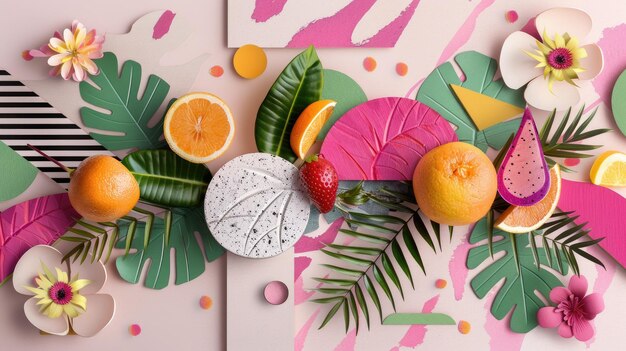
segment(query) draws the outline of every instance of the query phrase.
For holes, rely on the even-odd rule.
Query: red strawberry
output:
[[[331,211],[334,207],[338,186],[338,178],[336,170],[332,164],[321,156],[315,155],[306,160],[306,162],[300,169],[300,178],[304,185],[310,198],[321,213],[326,213]]]

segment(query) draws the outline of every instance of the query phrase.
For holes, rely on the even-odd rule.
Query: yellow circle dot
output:
[[[267,66],[267,58],[263,49],[255,45],[250,44],[240,47],[235,53],[233,59],[233,66],[238,75],[247,79],[253,79],[263,74]]]

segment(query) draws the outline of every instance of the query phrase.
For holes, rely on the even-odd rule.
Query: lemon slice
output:
[[[626,186],[626,154],[616,151],[607,151],[599,156],[595,161],[590,171],[590,176],[591,182],[597,185],[609,187],[621,187]]]

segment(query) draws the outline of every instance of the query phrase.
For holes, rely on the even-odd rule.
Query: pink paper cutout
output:
[[[399,342],[399,346],[403,347],[407,347],[414,348],[423,343],[427,330],[428,330],[426,325],[411,325],[403,337]],[[434,309],[438,301],[440,295],[436,295],[424,303],[422,309],[422,313],[431,313]]]
[[[294,246],[295,253],[301,253],[319,250],[329,244],[333,243],[344,221],[344,218],[339,218],[333,222],[324,233],[316,237],[302,236]]]
[[[352,43],[352,34],[357,25],[374,4],[377,0],[353,0],[351,3],[330,17],[316,20],[308,24],[293,36],[287,47],[305,47],[312,45],[319,47],[351,47],[355,46],[370,47],[394,47],[397,41],[415,12],[420,0],[413,0],[405,9],[401,14],[383,28],[376,34],[362,43]]]
[[[622,231],[626,226],[626,200],[619,194],[607,188],[588,183],[575,182],[563,179],[561,192],[558,207],[562,212],[575,211],[579,218],[575,221],[577,224],[588,223],[586,227],[590,230],[589,235],[592,239],[605,238],[598,244],[611,255],[622,267],[626,267],[626,237]]]
[[[156,40],[160,39],[166,35],[169,31],[172,23],[176,14],[170,10],[166,10],[160,17],[157,21],[155,25],[154,25],[152,38]]]
[[[469,251],[472,246],[467,240],[472,232],[474,226],[470,226],[469,231],[466,235],[463,235],[461,243],[456,247],[448,264],[455,300],[459,301],[462,299],[465,289],[466,282],[469,271],[466,264]]]
[[[255,0],[255,7],[251,17],[256,23],[265,22],[272,17],[273,17],[281,13],[287,0]]]
[[[605,29],[602,33],[602,37],[597,43],[604,55],[604,66],[602,71],[592,82],[593,87],[603,102],[610,105],[612,91],[615,83],[619,76],[626,67],[626,48],[623,44],[626,33],[626,24],[622,24],[615,27]]]
[[[67,193],[46,196],[20,203],[0,213],[0,282],[12,273],[20,257],[30,248],[37,245],[51,245],[73,225],[80,216],[72,207]]]
[[[313,323],[319,314],[321,309],[317,309],[305,323],[296,334],[294,342],[294,351],[302,351],[304,348],[305,341],[311,328]]]
[[[315,291],[308,291],[304,289],[303,284],[303,278],[299,277],[295,280],[294,285],[294,305],[298,305],[307,301],[315,294]]]
[[[307,268],[308,268],[312,261],[313,260],[309,257],[303,256],[298,256],[300,257],[295,257],[294,262],[294,281],[298,279],[303,271]]]
[[[368,101],[348,111],[330,130],[322,145],[321,154],[335,166],[340,180],[411,180],[415,167],[423,155],[435,147],[458,139],[448,121],[447,121],[433,109],[412,99],[393,97],[387,97]]]
[[[356,342],[356,328],[355,328],[348,332],[348,333],[334,350],[335,351],[353,351],[355,350]]]
[[[616,270],[616,264],[612,261],[606,261],[602,260],[606,268],[605,269],[598,265],[596,265],[597,276],[592,289],[593,293],[598,293],[603,297],[608,288],[612,282],[615,276]],[[592,344],[596,339],[595,334],[593,338],[585,342],[588,349]],[[603,253],[598,252],[594,252],[594,256],[602,255]],[[600,251],[598,248],[592,247],[590,250]]]

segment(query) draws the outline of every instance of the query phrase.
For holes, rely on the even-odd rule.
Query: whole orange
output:
[[[437,147],[428,152],[419,162],[414,172],[413,179],[413,188],[417,203],[425,215],[437,223],[449,225],[464,225],[473,223],[484,217],[491,207],[497,193],[497,175],[493,164],[483,152],[474,146],[463,142],[452,142]]]
[[[109,222],[117,220],[129,213],[139,200],[140,192],[139,185],[133,176],[122,163],[110,156],[104,155],[96,155],[88,158],[81,162],[77,169],[72,172],[69,187],[69,199],[75,210],[86,219],[96,222]]]

